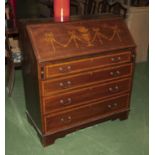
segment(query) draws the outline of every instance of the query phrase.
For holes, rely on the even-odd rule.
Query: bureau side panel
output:
[[[27,111],[32,120],[35,124],[38,129],[42,130],[41,115],[40,101],[39,94],[38,74],[37,63],[31,44],[29,40],[28,35],[25,28],[25,24],[22,24],[21,22],[20,29],[20,37],[21,45],[23,52],[23,58],[24,58],[22,67],[23,72],[23,76],[25,95],[26,105]]]

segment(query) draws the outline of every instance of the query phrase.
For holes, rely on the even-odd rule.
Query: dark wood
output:
[[[46,146],[53,143],[55,139],[64,136],[69,133],[77,130],[109,119],[113,120],[118,118],[121,120],[127,119],[130,108],[130,99],[132,87],[132,83],[135,58],[135,45],[125,23],[121,18],[109,16],[106,16],[102,18],[85,19],[87,18],[73,20],[63,23],[58,23],[48,20],[22,22],[20,31],[23,50],[24,51],[23,72],[27,112],[28,119],[33,125],[37,131],[43,145]]]
[[[43,146],[45,147],[49,145],[54,143],[56,139],[64,137],[65,135],[73,132],[77,131],[86,127],[92,126],[98,123],[101,123],[105,121],[112,120],[120,119],[122,121],[127,119],[128,118],[129,110],[125,111],[123,111],[118,113],[114,113],[113,115],[106,116],[97,120],[94,120],[88,123],[82,124],[81,125],[70,128],[63,131],[58,132],[53,134],[52,133],[48,134],[41,134],[41,132],[37,127],[37,126],[33,120],[32,121],[31,117],[28,112],[26,112],[27,118],[29,122],[35,129],[38,135]]]
[[[85,71],[89,70],[93,68],[98,68],[100,67],[114,65],[129,62],[131,61],[131,52],[129,51],[125,51],[121,52],[115,52],[115,54],[103,55],[105,56],[101,55],[96,57],[92,57],[76,61],[71,61],[63,63],[53,64],[46,64],[45,67],[45,78],[52,78],[58,76],[64,76],[64,74],[70,73],[74,73],[78,72]]]
[[[87,86],[93,83],[104,81],[106,82],[112,80],[125,77],[132,75],[132,64],[122,64],[124,65],[114,67],[110,67],[98,69],[87,72],[81,73],[75,75],[67,76],[56,79],[45,80],[41,82],[42,90],[42,94],[43,96],[47,96],[57,94],[61,92],[63,92],[70,89],[75,89],[78,87],[84,87],[86,84]]]
[[[125,92],[129,92],[131,83],[130,84],[131,79],[122,79],[124,80],[109,83],[107,84],[102,83],[98,84],[96,84],[93,86],[87,87],[79,90],[71,91],[70,93],[64,94],[66,93],[59,95],[55,96],[50,96],[43,99],[43,111],[45,114],[51,112],[58,110],[63,110],[65,106],[66,107],[69,106],[67,107],[77,106],[77,104],[88,104],[88,102],[91,102],[97,99],[105,98],[115,96],[113,95],[118,95]]]
[[[27,30],[32,43],[32,46],[34,50],[34,53],[38,61],[38,62],[53,61],[70,58],[80,56],[84,56],[89,54],[94,55],[92,54],[97,54],[102,52],[125,48],[134,47],[135,45],[126,26],[125,22],[120,18],[113,18],[113,20],[109,20],[109,18],[105,19],[96,19],[83,20],[82,23],[78,21],[62,23],[57,23],[55,22],[47,24],[41,23],[43,24],[36,24],[27,26]],[[42,48],[42,44],[44,44],[44,48]],[[89,21],[89,26],[88,24]]]
[[[39,85],[38,74],[37,61],[33,52],[32,46],[28,37],[28,34],[26,33],[25,24],[23,23],[22,22],[19,29],[21,46],[23,52],[23,56],[24,58],[22,64],[22,68],[23,80],[25,93],[26,107],[28,112],[29,110],[29,113],[34,121],[36,122],[37,126],[41,131],[42,129],[42,119],[41,106],[37,104],[40,103],[40,92]]]
[[[81,124],[85,124],[86,122],[90,122],[93,120],[95,120],[101,118],[106,116],[104,115],[110,115],[115,112],[122,111],[128,109],[128,95],[124,95],[126,96],[123,96],[108,100],[103,102],[103,100],[99,101],[100,102],[95,102],[91,104],[88,104],[74,108],[73,110],[71,109],[62,112],[58,112],[54,115],[52,112],[51,114],[46,116],[45,119],[45,129],[47,133],[50,132],[56,132],[61,131],[67,128],[70,128],[74,126],[78,126]]]

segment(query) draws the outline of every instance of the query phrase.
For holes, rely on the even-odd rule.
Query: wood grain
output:
[[[109,16],[105,16],[100,18],[77,18],[71,21],[61,23],[57,23],[51,20],[40,20],[30,21],[28,20],[22,21],[21,28],[21,41],[24,53],[23,74],[26,102],[27,114],[29,122],[34,126],[44,147],[53,143],[56,138],[62,137],[69,133],[88,126],[110,119],[114,120],[118,118],[121,120],[127,119],[130,108],[130,99],[134,72],[135,56],[135,44],[125,23],[121,18]]]

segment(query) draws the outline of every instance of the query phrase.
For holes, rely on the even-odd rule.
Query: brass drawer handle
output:
[[[63,104],[64,104],[64,100],[62,99],[60,99],[60,103]]]
[[[117,84],[115,87],[115,90],[119,90],[119,86]]]
[[[110,104],[107,106],[110,110],[112,107],[112,105]]]
[[[72,118],[71,116],[66,117],[68,118],[63,118],[63,117],[59,120],[63,123],[67,123],[71,122]]]
[[[119,76],[120,75],[120,71],[118,70],[114,72],[112,70],[110,73],[111,76]]]
[[[112,76],[114,76],[114,72],[111,71],[110,74]]]
[[[108,88],[109,92],[115,92],[119,91],[119,86],[117,84],[116,86]]]
[[[61,73],[70,72],[71,70],[71,66],[67,66],[65,67],[59,67],[59,72]]]
[[[73,120],[72,119],[71,115],[70,117],[69,115],[67,119],[69,120],[67,121],[69,121]]]
[[[60,99],[59,103],[60,101],[60,104],[67,105],[72,103],[72,99],[70,98],[65,99],[67,100]]]
[[[70,71],[71,70],[71,66],[67,66],[67,70]]]
[[[63,122],[65,121],[64,118],[61,118],[60,121]]]
[[[111,58],[111,61],[114,62],[115,60],[115,58]]]
[[[71,87],[72,82],[71,81],[67,81],[65,82],[61,82],[60,81],[59,86],[64,89],[67,88]]]
[[[62,74],[64,71],[65,70],[61,67],[59,67],[59,70]]]
[[[64,83],[62,82],[59,83],[60,87],[64,87]]]
[[[110,86],[109,91],[112,92],[113,90],[112,86],[111,88]]]
[[[72,103],[72,99],[70,98],[67,99],[67,104],[71,104]]]
[[[116,72],[117,75],[120,75],[120,71],[118,69]]]
[[[121,59],[120,55],[117,59],[119,62]]]
[[[111,60],[113,62],[117,62],[121,61],[121,57],[120,56],[118,57],[112,57]]]
[[[118,106],[118,103],[113,103],[112,105],[110,104],[109,104],[106,106],[110,109]]]
[[[116,107],[118,106],[118,103],[116,103],[112,104]]]
[[[70,87],[72,83],[71,81],[67,81],[68,88],[69,87]]]

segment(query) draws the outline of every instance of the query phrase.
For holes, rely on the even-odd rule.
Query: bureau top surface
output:
[[[135,47],[134,42],[126,25],[123,19],[114,17],[110,18],[88,19],[82,20],[72,21],[61,23],[51,22],[32,24],[28,24],[26,28],[30,39],[31,44],[37,60],[40,62],[69,58],[86,55],[91,54],[95,54],[107,51],[110,51],[119,49]]]

